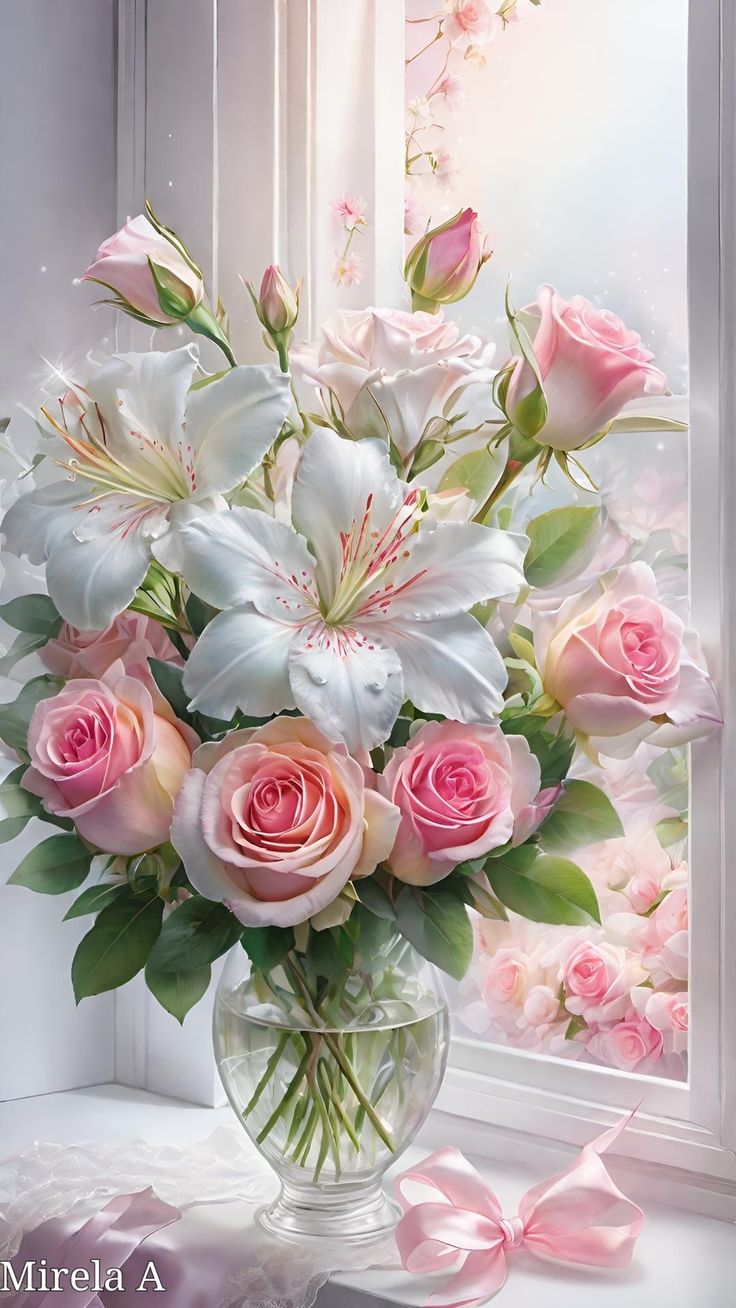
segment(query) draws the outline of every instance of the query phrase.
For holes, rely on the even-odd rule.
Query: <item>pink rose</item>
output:
[[[125,610],[102,631],[83,631],[66,622],[62,623],[58,634],[38,652],[45,665],[54,675],[67,679],[83,677],[101,678],[117,660],[121,660],[127,671],[132,664],[145,663],[149,656],[181,666],[182,661],[164,628],[153,619]]]
[[[608,1031],[594,1033],[587,1045],[588,1053],[602,1062],[625,1071],[645,1072],[651,1070],[663,1055],[664,1043],[662,1033],[654,1028],[646,1019],[635,1017],[618,1023]]]
[[[542,1028],[547,1028],[558,1019],[560,1012],[560,1006],[558,994],[550,985],[539,984],[531,988],[525,1000],[523,1008],[524,1016],[529,1025],[537,1029]]]
[[[342,745],[333,743],[305,718],[279,717],[259,728],[232,732],[222,741],[201,746],[183,783],[176,806],[171,839],[182,858],[192,884],[209,899],[224,902],[242,923],[254,926],[299,924],[333,904],[350,878],[369,875],[391,849],[400,816],[392,805],[367,785],[363,770]]]
[[[168,841],[175,796],[191,761],[190,733],[156,709],[150,690],[140,680],[125,674],[121,664],[115,664],[101,680],[83,679],[70,681],[62,692],[37,704],[31,719],[28,740],[31,763],[23,778],[24,787],[41,798],[48,812],[71,818],[82,837],[101,850],[122,855],[136,854]]]
[[[671,861],[653,831],[648,830],[635,837],[626,836],[608,840],[586,851],[585,859],[592,877],[611,889],[622,891],[628,899],[634,912],[638,914],[646,913],[656,901],[672,871]]]
[[[400,880],[419,885],[430,885],[444,878],[459,863],[482,856],[512,839],[516,817],[529,806],[539,790],[540,767],[523,736],[505,736],[497,725],[470,725],[447,721],[425,723],[405,746],[395,750],[379,782],[382,792],[401,810],[401,823],[389,863],[392,871]]]
[[[490,350],[485,351],[477,337],[461,336],[458,327],[439,314],[374,309],[343,311],[323,326],[319,342],[295,344],[289,356],[295,377],[317,386],[328,414],[335,411],[341,425],[355,437],[377,436],[385,441],[388,430],[394,445],[405,461],[409,461],[429,423],[443,421],[447,410],[471,382],[490,382]]]
[[[503,407],[510,421],[541,444],[565,451],[577,450],[605,430],[626,404],[641,397],[663,395],[667,385],[665,375],[651,364],[652,354],[642,346],[641,338],[610,311],[597,308],[580,295],[567,302],[550,285],[539,289],[537,301],[521,312],[520,318],[531,335],[547,406],[547,415],[540,429],[526,402],[538,384],[530,365],[520,356],[515,362],[503,395]]]
[[[514,847],[524,843],[551,813],[563,792],[563,787],[561,783],[540,791],[530,804],[524,807],[516,816],[512,841]]]
[[[485,249],[485,240],[475,211],[468,207],[423,235],[409,252],[404,269],[404,277],[411,290],[413,308],[434,308],[439,304],[454,303],[465,297],[473,287],[481,269],[491,256]],[[457,171],[457,166],[448,151],[443,148],[435,153],[436,172],[442,177],[453,176]]]
[[[628,755],[644,737],[664,748],[708,733],[721,722],[713,685],[705,669],[695,633],[685,629],[679,617],[659,600],[655,576],[647,563],[637,561],[602,577],[580,595],[565,600],[557,611],[533,616],[535,653],[546,692],[560,703],[571,725],[580,733],[598,739],[597,746],[606,755]]]
[[[500,948],[489,962],[483,987],[483,997],[491,1014],[499,1015],[499,1007],[511,1006],[521,1010],[530,988],[531,959],[515,946]]]
[[[623,948],[605,942],[595,943],[583,940],[573,947],[563,964],[561,978],[567,1008],[571,1013],[582,1017],[589,1025],[609,1023],[624,1017],[631,1005],[630,994],[632,988],[646,979],[646,973],[637,959]]]
[[[655,985],[661,985],[671,980],[686,981],[688,976],[688,892],[685,887],[670,891],[646,921],[640,936],[643,964],[650,972]]]
[[[171,325],[190,315],[203,299],[204,287],[201,272],[184,256],[183,247],[161,234],[144,214],[127,221],[122,229],[102,243],[94,260],[81,279],[96,281],[114,292],[126,308],[152,325]],[[159,289],[162,285],[165,307],[162,307]]]

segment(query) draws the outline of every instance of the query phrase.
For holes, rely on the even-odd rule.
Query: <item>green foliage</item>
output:
[[[684,819],[677,817],[663,819],[657,824],[655,830],[658,839],[663,848],[668,849],[683,842],[688,836],[688,823]]]
[[[530,541],[524,565],[525,576],[530,585],[541,588],[566,580],[588,562],[594,552],[600,529],[601,513],[597,506],[570,506],[550,510],[533,519],[526,528]]]
[[[500,479],[505,467],[506,459],[506,449],[501,447],[490,447],[486,445],[482,449],[471,451],[454,460],[442,476],[438,490],[443,491],[465,489],[473,501],[480,504],[484,503]]]
[[[90,931],[84,936],[77,949],[72,965],[72,980],[77,1004],[84,998],[117,988],[131,979],[144,967],[160,932],[164,903],[156,896],[137,895],[129,890],[101,911]]]
[[[398,930],[421,955],[455,978],[460,979],[465,973],[471,961],[473,948],[472,926],[464,903],[452,887],[442,882],[435,886],[422,889],[412,886],[405,886],[399,895],[396,904]]]
[[[360,878],[355,886],[361,903],[374,915],[385,920],[396,921],[396,910],[386,890],[375,876]]]
[[[153,967],[150,958],[146,965],[145,976],[147,986],[162,1007],[178,1020],[182,1024],[187,1014],[205,994],[211,979],[211,969],[210,965],[184,971],[160,971]]]
[[[594,888],[588,877],[575,863],[563,858],[538,854],[535,848],[527,845],[506,853],[500,858],[487,860],[486,869],[491,886],[501,902],[512,911],[532,921],[552,924],[571,925],[587,925],[600,922],[600,912]]]
[[[280,965],[294,944],[294,935],[292,929],[270,926],[258,928],[243,928],[240,935],[241,944],[256,969],[266,975]]]
[[[26,855],[10,878],[8,884],[21,886],[44,894],[61,894],[77,888],[86,878],[89,872],[92,854],[88,847],[74,834],[60,834],[48,838],[35,847]]]
[[[22,632],[50,639],[58,630],[61,625],[61,618],[52,600],[43,594],[30,594],[18,597],[0,606],[0,619],[10,626]]]
[[[31,680],[23,687],[14,701],[0,706],[0,738],[12,749],[21,754],[27,754],[27,739],[29,723],[36,705],[42,700],[56,694],[61,687],[61,682],[44,675]]]
[[[228,951],[239,939],[242,927],[225,906],[195,895],[178,905],[166,920],[151,956],[151,969],[157,973],[187,971],[203,968]]]
[[[565,778],[571,765],[575,750],[575,739],[564,727],[557,731],[546,730],[546,718],[527,712],[521,713],[503,718],[501,724],[504,734],[522,734],[527,740],[531,750],[540,763],[541,779],[541,788],[548,788],[556,785]]]
[[[123,895],[128,893],[128,888],[126,884],[119,882],[113,883],[103,883],[86,888],[72,905],[65,915],[63,921],[97,913]]]
[[[615,808],[604,792],[591,783],[580,780],[566,780],[563,792],[554,809],[539,831],[541,842],[545,849],[557,852],[576,850],[591,844],[623,835],[623,827]]]
[[[149,657],[148,661],[151,672],[158,689],[170,705],[177,717],[189,725],[193,725],[188,710],[189,697],[182,687],[183,670],[172,664],[154,657]]]

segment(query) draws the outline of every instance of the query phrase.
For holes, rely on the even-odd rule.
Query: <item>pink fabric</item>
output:
[[[447,1148],[435,1152],[423,1163],[397,1177],[396,1190],[404,1211],[395,1235],[403,1266],[411,1273],[453,1272],[443,1288],[429,1297],[426,1308],[474,1308],[492,1298],[505,1284],[507,1253],[522,1246],[536,1255],[562,1262],[610,1268],[628,1265],[645,1219],[641,1209],[620,1192],[600,1158],[627,1126],[630,1116],[583,1148],[579,1157],[561,1173],[526,1192],[520,1203],[518,1216],[506,1218],[495,1194],[457,1149]],[[434,1192],[432,1200],[413,1203],[405,1191],[411,1183]]]
[[[92,1260],[96,1258],[102,1263],[103,1278],[106,1267],[122,1268],[147,1238],[180,1219],[181,1213],[179,1209],[162,1201],[149,1188],[134,1194],[117,1196],[78,1229],[68,1230],[73,1214],[67,1221],[46,1223],[25,1240],[20,1253],[14,1260],[18,1276],[26,1259],[38,1263],[43,1257],[48,1268],[89,1268],[92,1281]],[[103,1308],[102,1300],[92,1287],[87,1290],[74,1290],[68,1283],[58,1290],[21,1292],[13,1294],[8,1308]],[[49,1229],[60,1226],[55,1242],[47,1244]]]

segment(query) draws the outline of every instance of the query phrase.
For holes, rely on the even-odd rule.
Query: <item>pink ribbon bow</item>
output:
[[[506,1253],[522,1246],[540,1257],[588,1266],[622,1267],[628,1264],[645,1219],[642,1210],[618,1190],[600,1156],[616,1140],[631,1118],[626,1118],[583,1148],[578,1158],[561,1173],[529,1190],[520,1201],[518,1217],[506,1218],[495,1194],[457,1148],[443,1148],[396,1179],[396,1190],[404,1212],[396,1231],[399,1254],[406,1270],[415,1273],[450,1271],[462,1257],[462,1265],[440,1292],[430,1295],[426,1308],[475,1308],[498,1293],[506,1281]],[[409,1182],[434,1190],[437,1199],[413,1204],[404,1193]]]

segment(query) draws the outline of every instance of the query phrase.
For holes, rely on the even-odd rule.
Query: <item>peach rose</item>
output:
[[[450,721],[423,724],[406,746],[395,750],[378,784],[383,792],[401,812],[401,823],[389,863],[392,871],[400,880],[419,885],[430,885],[444,878],[457,864],[483,855],[513,839],[516,816],[527,811],[539,792],[540,767],[523,736],[505,736],[497,725],[466,725]]]
[[[704,665],[695,633],[686,630],[678,616],[659,601],[655,577],[647,563],[635,562],[601,578],[581,594],[565,600],[557,611],[533,616],[535,652],[546,692],[560,703],[572,727],[592,740],[605,755],[627,756],[645,736],[653,743],[666,747],[707,734],[721,722],[714,689]]]
[[[177,802],[170,839],[181,856],[192,884],[209,899],[223,902],[244,925],[298,925],[332,904],[351,877],[369,875],[391,850],[400,817],[393,805],[367,785],[364,771],[342,745],[330,741],[308,719],[283,716],[259,728],[231,732],[222,742],[206,744],[197,749]]]
[[[83,677],[101,678],[117,660],[121,660],[127,670],[132,663],[145,663],[150,656],[182,666],[182,661],[164,628],[153,619],[125,610],[102,631],[83,631],[66,622],[62,623],[58,634],[39,651],[41,659],[52,674],[67,679]]]
[[[540,288],[536,302],[526,307],[519,316],[531,335],[547,406],[546,420],[530,409],[528,402],[538,383],[529,363],[522,356],[516,360],[501,399],[510,422],[539,443],[563,451],[575,451],[606,430],[628,402],[647,396],[662,396],[667,386],[665,375],[652,364],[652,354],[644,348],[639,335],[608,310],[597,308],[580,295],[567,302],[549,285]]]
[[[72,819],[81,836],[102,851],[123,855],[137,854],[168,841],[175,797],[191,760],[191,733],[164,714],[155,711],[154,697],[141,680],[127,675],[119,662],[101,680],[83,679],[70,681],[62,692],[37,704],[29,726],[28,743],[31,765],[24,774],[23,786],[40,797],[49,812]]]

